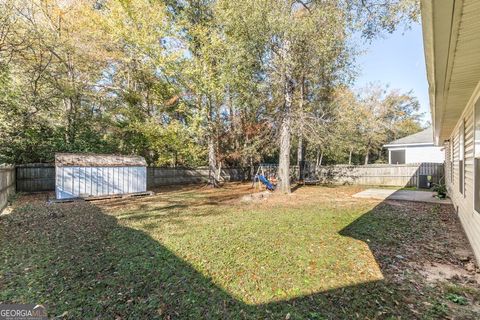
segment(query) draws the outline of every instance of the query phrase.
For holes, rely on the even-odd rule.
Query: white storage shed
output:
[[[401,164],[424,163],[443,163],[445,159],[443,148],[434,145],[433,136],[433,129],[430,127],[422,131],[400,139],[395,140],[383,146],[388,149],[389,160],[389,164]]]
[[[96,154],[74,154],[60,153],[55,155],[55,164],[56,182],[55,187],[57,200],[66,199],[96,197],[139,193],[146,192],[147,177],[146,166],[146,162],[143,157],[135,156],[108,155]]]

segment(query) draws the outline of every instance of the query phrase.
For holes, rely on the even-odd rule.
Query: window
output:
[[[480,213],[480,101],[476,103],[474,113],[474,168],[474,188],[475,192],[474,197],[474,209]]]
[[[465,145],[465,140],[464,142],[465,134],[465,124],[464,119],[459,129],[459,192],[464,195],[464,177],[465,167],[464,163]]]
[[[405,150],[391,150],[390,153],[390,164],[405,164]]]

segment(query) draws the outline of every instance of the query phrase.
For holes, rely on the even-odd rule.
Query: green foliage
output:
[[[350,35],[360,30],[366,38],[373,38],[384,30],[391,31],[398,25],[417,19],[417,2],[410,0],[367,1],[353,0],[318,2],[289,2],[264,0],[160,1],[140,0],[118,1],[110,0],[93,2],[86,0],[61,2],[37,0],[6,0],[0,2],[0,31],[0,163],[52,162],[55,152],[84,152],[138,154],[144,156],[151,165],[167,166],[226,165],[251,165],[265,160],[276,161],[281,150],[278,145],[279,128],[285,115],[285,75],[291,90],[291,134],[305,140],[308,155],[313,159],[321,149],[327,161],[342,162],[350,149],[355,149],[353,159],[365,152],[365,140],[342,137],[336,130],[348,116],[349,109],[338,108],[334,93],[351,82],[354,72],[354,58],[358,53]],[[391,93],[381,97],[383,105],[395,104],[397,113],[388,115],[392,126],[388,132],[389,138],[400,137],[419,129],[411,96]],[[370,147],[373,155],[383,139],[375,138]],[[360,104],[367,104],[368,97],[363,97]],[[375,113],[375,108],[370,104],[370,114]]]
[[[438,301],[435,301],[432,306],[427,312],[425,315],[425,319],[435,319],[444,318],[448,313],[449,309],[447,305]]]
[[[191,129],[187,128],[177,120],[163,126],[160,126],[155,122],[147,120],[146,122],[141,122],[133,123],[131,127],[133,135],[144,139],[146,144],[145,148],[150,151],[154,156],[148,157],[150,165],[161,166],[197,166],[205,164],[205,149],[199,144],[195,142],[195,136]]]
[[[396,90],[389,90],[379,85],[372,84],[355,92],[347,88],[340,88],[335,92],[333,104],[335,105],[334,114],[335,119],[332,134],[335,138],[330,141],[329,149],[337,153],[342,153],[344,160],[350,151],[364,159],[355,158],[361,163],[373,162],[382,163],[388,160],[381,153],[384,144],[419,131],[422,129],[420,120],[419,105],[417,98],[413,96],[411,92],[403,93]]]
[[[433,191],[437,192],[438,196],[442,196],[444,197],[447,193],[447,189],[446,185],[442,182],[441,183],[435,184],[434,183],[433,190]]]
[[[452,293],[450,293],[446,295],[446,299],[447,299],[457,304],[462,305],[468,305],[468,300],[463,296]]]

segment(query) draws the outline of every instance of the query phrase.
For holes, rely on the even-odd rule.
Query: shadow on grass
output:
[[[412,235],[418,228],[410,223],[408,214],[393,221],[387,205],[383,204],[362,216],[340,232],[343,236],[356,238],[368,243],[379,263],[385,276],[384,280],[340,288],[296,298],[259,305],[248,305],[228,293],[146,233],[119,225],[117,219],[90,203],[78,204],[64,204],[34,208],[23,207],[0,219],[0,236],[3,246],[1,255],[0,303],[44,303],[52,316],[62,315],[70,319],[86,318],[113,319],[118,318],[143,319],[310,319],[383,318],[396,315],[408,319],[418,318],[418,312],[425,311],[424,301],[429,297],[417,288],[395,278],[396,256],[401,254],[407,257],[401,236],[417,245],[424,240],[422,236],[417,239]]]
[[[170,204],[172,205],[158,206],[146,209],[142,209],[139,214],[138,210],[133,210],[121,215],[117,216],[119,219],[134,220],[142,220],[146,218],[159,217],[164,217],[169,218],[174,215],[176,216],[180,215],[177,210],[180,209],[188,208],[188,205],[182,204]],[[174,212],[177,212],[175,215]]]
[[[298,183],[291,188],[291,192],[293,193],[304,186],[303,184]]]
[[[214,206],[237,201],[244,195],[250,194],[256,191],[248,184],[231,183],[223,188],[217,189],[205,190],[197,185],[180,186],[172,186],[159,189],[155,189],[155,195],[148,197],[135,199],[133,202],[132,198],[128,198],[109,200],[101,200],[98,205],[106,204],[113,212],[115,209],[124,210],[125,206],[129,206],[133,205],[133,210],[137,210],[148,211],[160,209],[170,206],[175,207],[191,207]],[[159,203],[163,203],[165,206],[158,206]],[[151,206],[155,206],[152,210]]]

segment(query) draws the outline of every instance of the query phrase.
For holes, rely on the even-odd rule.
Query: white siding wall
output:
[[[453,166],[454,162],[452,160],[453,155],[451,151],[452,150],[452,146],[453,144],[449,142],[445,142],[444,144],[445,148],[445,183],[447,186],[448,191],[451,193],[451,189],[453,182],[452,178],[453,176]]]
[[[441,147],[436,147],[434,146],[430,147],[424,146],[426,147],[410,147],[406,148],[406,163],[422,163],[426,162],[431,163],[443,163],[445,158],[444,154]]]
[[[480,213],[474,212],[474,174],[473,169],[474,141],[473,118],[474,114],[473,105],[476,99],[472,99],[459,120],[445,148],[446,154],[446,177],[447,189],[455,207],[458,211],[459,216],[467,236],[474,251],[477,261],[480,261]],[[465,122],[465,169],[464,194],[461,194],[459,188],[459,161],[460,157],[459,138],[459,131],[464,120]],[[453,166],[451,166],[450,148],[450,143],[453,143]],[[453,174],[451,175],[451,167],[453,168]]]
[[[409,146],[407,147],[389,148],[389,152],[395,150],[405,150],[405,158],[406,164],[423,163],[443,163],[445,159],[444,151],[442,151],[442,147],[429,146]]]
[[[66,199],[82,197],[99,196],[103,196],[143,192],[146,192],[146,167],[56,167],[56,199]]]

